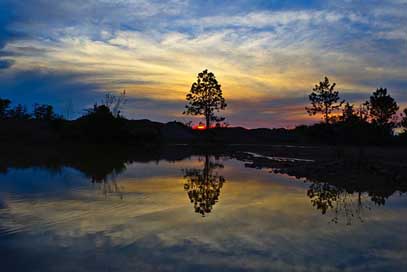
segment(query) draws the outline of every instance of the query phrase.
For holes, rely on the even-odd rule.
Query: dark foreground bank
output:
[[[205,130],[196,130],[179,122],[160,123],[147,120],[130,120],[119,118],[114,118],[108,116],[88,116],[71,121],[61,119],[49,121],[32,119],[28,120],[0,120],[0,143],[51,144],[71,143],[76,144],[99,143],[114,145],[119,144],[142,145],[177,144],[217,144],[221,145],[236,144],[279,144],[302,145],[330,145],[335,146],[342,145],[365,146],[405,146],[407,142],[407,133],[396,135],[373,126],[363,127],[348,127],[342,124],[318,124],[311,126],[302,126],[292,129],[269,129],[265,128],[253,129],[247,129],[240,127],[222,127]]]

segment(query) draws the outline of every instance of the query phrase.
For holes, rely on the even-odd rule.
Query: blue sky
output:
[[[184,0],[154,1],[140,0],[75,0],[67,1],[33,0],[18,1],[4,0],[0,2],[0,96],[29,105],[40,102],[53,104],[62,113],[71,103],[78,115],[83,109],[101,100],[106,92],[118,92],[126,88],[129,98],[124,111],[129,118],[148,118],[159,121],[186,120],[193,119],[182,115],[185,96],[199,71],[207,68],[214,72],[222,85],[229,107],[224,114],[232,125],[251,127],[291,127],[297,124],[313,122],[319,120],[307,116],[304,108],[307,102],[307,95],[315,84],[326,75],[336,83],[343,97],[356,104],[366,99],[378,87],[386,87],[402,106],[407,106],[407,0],[357,1],[290,1],[230,0],[222,1]]]

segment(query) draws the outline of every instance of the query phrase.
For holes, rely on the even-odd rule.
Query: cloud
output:
[[[233,101],[248,101],[295,99],[302,98],[325,74],[335,81],[344,93],[358,92],[366,94],[376,85],[392,82],[391,87],[398,93],[406,91],[403,79],[407,71],[407,43],[403,36],[407,22],[407,16],[399,12],[406,4],[402,1],[375,1],[372,5],[351,1],[314,1],[307,6],[300,2],[291,3],[255,1],[233,1],[234,5],[230,7],[230,1],[215,4],[209,1],[187,1],[179,0],[165,1],[123,0],[119,1],[93,0],[63,2],[59,1],[31,0],[20,2],[8,0],[1,5],[17,11],[13,16],[7,15],[4,21],[3,37],[0,29],[0,43],[4,40],[0,55],[14,63],[7,70],[9,74],[21,75],[26,71],[42,71],[61,75],[65,73],[77,75],[75,82],[112,91],[119,91],[126,89],[131,97],[166,104],[159,118],[171,120],[179,117],[174,105],[181,104],[197,73],[206,68],[214,72],[222,85],[226,98]],[[252,116],[261,115],[254,103],[250,103]],[[142,108],[137,108],[137,115],[145,116],[151,111],[147,107],[143,115]],[[301,122],[301,116],[293,112],[291,119]],[[232,123],[250,123],[236,117]],[[277,123],[272,115],[269,123]]]
[[[341,14],[337,12],[330,11],[306,10],[296,10],[294,11],[261,11],[251,12],[247,14],[230,16],[224,16],[220,15],[216,16],[209,16],[197,19],[181,20],[177,22],[181,25],[186,25],[199,26],[202,28],[214,28],[235,27],[258,28],[266,28],[279,27],[291,24],[319,24],[336,23],[345,19],[351,22],[356,22],[363,23],[367,21],[364,18],[353,13]]]
[[[81,80],[82,75],[71,73],[65,73],[52,72],[44,70],[38,70],[34,71],[20,71],[16,74],[9,71],[0,75],[0,81],[2,82],[1,97],[9,98],[12,102],[25,104],[30,107],[35,103],[45,103],[54,105],[57,112],[64,114],[68,104],[73,104],[73,109],[75,116],[82,114],[84,109],[99,101],[103,98],[103,88],[96,84],[86,83]]]
[[[5,69],[7,69],[11,67],[15,62],[14,60],[4,59],[0,59],[0,70]]]

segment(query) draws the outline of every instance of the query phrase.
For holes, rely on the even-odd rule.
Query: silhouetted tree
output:
[[[8,99],[1,99],[0,97],[0,119],[6,119],[7,117],[8,109],[11,103],[12,102]]]
[[[38,120],[49,121],[53,120],[57,118],[57,115],[54,113],[53,106],[49,105],[45,105],[35,104],[34,107],[34,118]]]
[[[23,104],[18,104],[18,105],[8,111],[8,114],[7,114],[10,119],[21,120],[26,120],[31,118],[31,116],[28,112],[26,106],[22,105]]]
[[[364,102],[366,103],[361,104],[357,110],[356,109],[356,114],[357,114],[360,120],[364,121],[368,121],[369,119],[369,115],[370,109],[369,102]]]
[[[212,172],[216,168],[222,168],[223,165],[216,163],[211,162],[209,155],[205,155],[204,169],[188,169],[184,170],[186,180],[184,184],[184,188],[187,192],[190,200],[194,205],[195,212],[200,214],[203,216],[211,212],[213,207],[219,199],[221,189],[225,181],[224,177]]]
[[[395,100],[388,94],[386,88],[378,88],[373,94],[370,98],[369,103],[369,111],[372,121],[376,124],[381,127],[394,127],[395,123],[391,121],[392,117],[396,114],[399,108]]]
[[[102,105],[94,104],[92,108],[86,109],[86,113],[85,117],[96,118],[107,119],[111,119],[114,117],[109,107],[105,105]]]
[[[197,75],[197,82],[193,83],[190,92],[186,97],[187,102],[186,109],[182,114],[199,115],[204,115],[206,122],[206,127],[209,128],[212,121],[216,121],[220,118],[223,120],[225,118],[215,116],[215,111],[219,112],[220,110],[224,110],[227,105],[224,98],[222,93],[221,86],[218,82],[214,74],[207,71],[209,70],[205,70]]]
[[[359,120],[359,118],[355,110],[354,111],[354,106],[347,102],[344,106],[343,111],[342,109],[342,114],[340,117],[340,121],[345,122],[352,123]]]
[[[113,116],[118,117],[120,114],[120,110],[123,105],[127,102],[126,95],[126,91],[124,90],[119,96],[115,96],[115,95],[109,93],[105,95],[105,97],[102,102],[103,105],[109,108],[110,111],[112,112]]]
[[[339,92],[334,90],[336,83],[330,84],[329,79],[325,77],[324,81],[320,83],[313,88],[312,92],[309,96],[309,100],[311,101],[311,107],[306,107],[307,112],[311,115],[315,115],[318,113],[322,113],[325,123],[328,124],[331,119],[331,113],[341,108],[344,101],[340,101]]]
[[[79,129],[84,135],[88,140],[99,142],[118,142],[122,141],[127,140],[129,136],[125,124],[125,119],[120,117],[115,117],[110,110],[106,105],[99,105],[95,104],[92,109],[87,109],[85,115],[78,119],[77,125],[79,125]]]

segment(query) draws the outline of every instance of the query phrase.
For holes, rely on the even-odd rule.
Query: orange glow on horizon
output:
[[[193,129],[196,130],[206,130],[207,129],[206,125],[202,124],[203,123],[199,123],[198,125],[193,126]]]

